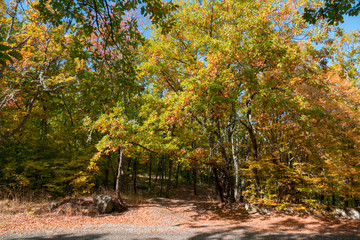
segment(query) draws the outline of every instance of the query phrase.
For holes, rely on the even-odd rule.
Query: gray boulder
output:
[[[107,195],[98,195],[94,197],[93,200],[95,208],[97,209],[99,213],[103,214],[110,213],[112,212],[115,204],[111,197]]]
[[[342,218],[347,218],[347,215],[345,211],[341,209],[336,208],[333,213],[332,215],[335,217]]]
[[[259,210],[256,205],[250,203],[246,203],[245,206],[246,211],[250,214],[254,214],[259,212]]]
[[[349,208],[347,209],[346,210],[347,218],[352,219],[360,219],[360,212],[353,208]]]
[[[270,207],[260,206],[262,205],[257,205],[250,203],[246,203],[245,206],[246,211],[250,214],[258,214],[267,215],[271,214],[272,210]]]

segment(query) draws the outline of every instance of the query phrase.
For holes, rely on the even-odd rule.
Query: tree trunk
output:
[[[164,163],[163,158],[162,156],[161,161],[161,165],[160,163],[161,167],[161,176],[160,185],[160,189],[159,196],[162,196],[163,189],[164,173],[163,161]]]
[[[252,100],[256,94],[257,93],[253,93],[247,101],[246,104],[247,108],[246,115],[246,122],[240,121],[248,131],[251,142],[252,149],[252,153],[254,162],[258,162],[259,160],[258,150],[258,146],[256,137],[254,127],[252,122],[251,105]],[[256,193],[257,197],[260,197],[260,180],[258,170],[255,166],[252,170],[255,180],[254,184],[255,184]]]
[[[193,187],[194,195],[197,195],[197,172],[196,168],[193,168]]]
[[[169,171],[167,185],[166,193],[166,197],[169,198],[169,193],[171,186],[172,170],[172,160],[169,159]]]
[[[238,154],[239,150],[238,148],[239,144],[238,135],[235,124],[234,125],[233,133],[231,137],[232,153],[232,157],[234,169],[234,175],[235,179],[234,184],[234,196],[235,202],[238,202],[240,200],[239,189],[239,165]]]
[[[120,148],[119,151],[119,159],[117,175],[116,184],[116,196],[118,201],[121,206],[121,207],[125,208],[126,206],[123,201],[121,195],[120,190],[120,186],[121,176],[123,171],[122,167],[123,161],[123,153],[124,149],[122,148]]]
[[[157,183],[158,179],[161,169],[162,165],[160,164],[162,164],[161,159],[158,163],[158,165],[156,173],[155,184]]]
[[[149,177],[148,190],[149,191],[151,191],[151,186],[152,174],[151,176],[152,172],[152,158],[150,155],[149,164],[149,175],[148,173]]]
[[[176,174],[175,181],[175,187],[178,188],[178,181],[180,169],[180,163],[178,163],[177,166]]]
[[[224,202],[223,189],[220,183],[219,176],[218,178],[217,168],[215,167],[212,168],[213,170],[215,181],[215,186],[220,198],[220,201],[223,202]]]
[[[137,193],[137,185],[136,187],[137,183],[137,159],[134,159],[133,168],[133,190],[136,195]]]

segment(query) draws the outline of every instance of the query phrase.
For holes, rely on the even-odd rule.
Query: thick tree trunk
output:
[[[216,167],[212,167],[215,180],[215,186],[220,198],[221,203],[222,202],[225,202],[223,193],[223,189],[220,183],[220,180],[217,172],[217,168]]]
[[[258,146],[256,137],[254,127],[252,122],[251,105],[252,100],[256,94],[257,93],[253,93],[250,97],[246,103],[247,108],[246,117],[246,122],[240,121],[248,131],[251,143],[252,148],[251,149],[254,162],[259,162]],[[257,197],[260,197],[260,180],[258,170],[256,167],[252,169],[255,181],[254,183]]]

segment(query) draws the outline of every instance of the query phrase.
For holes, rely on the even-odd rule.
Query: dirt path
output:
[[[360,239],[360,220],[336,219],[332,218],[309,216],[293,216],[280,214],[262,215],[248,215],[241,206],[237,209],[228,209],[216,202],[200,200],[193,201],[189,200],[172,200],[160,198],[155,198],[142,203],[130,206],[129,210],[121,214],[107,215],[95,217],[75,216],[58,216],[51,214],[37,216],[25,213],[13,215],[0,215],[0,234],[2,239],[127,239],[248,239]]]

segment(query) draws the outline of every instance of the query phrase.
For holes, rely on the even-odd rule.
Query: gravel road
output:
[[[21,239],[33,240],[38,239],[61,239],[66,240],[85,239],[89,240],[104,239],[168,239],[173,240],[182,239],[301,239],[360,240],[360,220],[354,220],[327,218],[310,216],[270,215],[263,216],[246,214],[240,209],[230,210],[217,205],[218,203],[195,201],[159,199],[149,199],[149,203],[134,207],[119,215],[100,216],[92,218],[86,217],[34,216],[27,214],[0,216],[0,234],[0,239],[8,240]]]
[[[59,229],[53,230],[28,232],[20,235],[14,234],[1,237],[0,238],[6,240],[25,239],[23,240],[48,239],[70,240],[81,239],[87,240],[106,239],[127,239],[131,240],[142,239],[153,239],[151,240],[169,239],[173,240],[178,239],[187,239],[191,240],[204,239],[312,239],[353,240],[360,239],[360,237],[331,234],[309,234],[295,233],[257,232],[234,225],[218,226],[198,226],[195,228],[185,228],[178,224],[173,225],[151,226],[142,226],[130,224],[106,224],[104,225],[90,225],[75,229]]]

